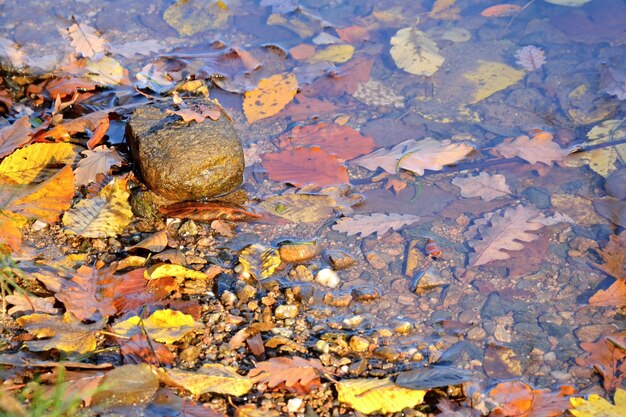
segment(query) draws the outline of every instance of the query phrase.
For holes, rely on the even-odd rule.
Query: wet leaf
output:
[[[505,89],[521,80],[524,76],[524,72],[515,69],[507,65],[497,62],[491,62],[479,61],[479,65],[474,72],[465,73],[463,77],[468,80],[470,84],[474,84],[473,88],[474,92],[473,97],[470,101],[471,104],[475,104],[483,100],[497,92]]]
[[[428,16],[433,19],[446,20],[456,20],[460,19],[460,7],[453,7],[457,0],[437,0],[433,5],[431,10]]]
[[[128,251],[135,249],[144,249],[156,253],[163,251],[167,246],[168,241],[167,234],[164,230],[162,230],[152,234],[135,245],[134,245],[125,249]]]
[[[576,363],[581,366],[586,366],[594,369],[603,377],[603,385],[606,391],[609,392],[616,388],[621,386],[622,382],[626,377],[626,350],[613,341],[615,337],[623,339],[623,334],[619,334],[604,336],[595,342],[581,342],[580,347],[589,354],[576,358]]]
[[[498,345],[491,343],[486,349],[484,354],[483,367],[488,376],[493,379],[509,379],[515,377],[519,377],[522,373],[522,364],[513,350],[505,346]]]
[[[340,38],[345,42],[353,44],[366,40],[370,39],[369,33],[367,29],[361,26],[350,26],[342,28],[335,28]]]
[[[96,84],[107,87],[113,87],[122,84],[129,84],[128,77],[128,72],[118,61],[113,58],[108,56],[105,56],[96,61],[90,60],[87,61],[87,66],[88,72],[86,76]]]
[[[34,133],[33,129],[31,129],[31,124],[28,116],[22,116],[21,118],[15,121],[12,125],[4,127],[0,130],[0,158],[1,158],[13,152],[17,148],[29,143]]]
[[[521,6],[517,5],[509,4],[500,4],[498,5],[490,6],[482,11],[481,15],[485,17],[507,17],[515,15],[522,10]]]
[[[620,308],[626,306],[626,281],[622,280],[616,280],[610,287],[605,290],[598,290],[589,300],[589,304],[599,306],[612,306]]]
[[[587,400],[581,398],[571,398],[570,401],[573,408],[568,411],[576,417],[621,417],[626,415],[626,390],[619,388],[615,391],[614,402],[616,404],[612,404],[595,393],[590,395]]]
[[[596,149],[576,153],[568,157],[565,161],[566,165],[573,166],[580,166],[587,163],[593,171],[606,178],[611,173],[626,162],[626,143],[616,144],[617,145],[603,147]],[[626,136],[626,129],[622,127],[622,121],[618,120],[606,120],[594,127],[587,133],[587,137],[591,145],[597,145],[615,141]]]
[[[29,184],[35,182],[42,182],[58,172],[58,165],[72,164],[76,156],[73,146],[68,143],[35,143],[17,150],[5,158],[0,165],[0,181],[10,180],[16,184]]]
[[[517,50],[515,56],[517,59],[516,63],[525,69],[529,71],[533,71],[537,70],[543,66],[546,62],[545,54],[543,50],[533,45],[529,45],[524,47]]]
[[[115,178],[102,189],[96,197],[82,200],[77,203],[63,215],[63,223],[68,231],[84,237],[89,237],[94,238],[101,237],[114,236],[122,232],[131,221],[133,217],[132,211],[128,202],[129,197],[129,193],[126,189],[126,181],[118,178]]]
[[[321,186],[348,183],[349,179],[347,171],[345,167],[341,165],[337,158],[318,147],[312,147],[310,148],[297,148],[292,151],[287,150],[276,153],[267,153],[262,155],[262,165],[267,171],[269,175],[273,180],[287,183],[300,187],[311,184],[315,184]]]
[[[607,219],[612,223],[626,228],[626,202],[609,197],[605,197],[603,198],[593,200],[593,207],[600,215]]]
[[[458,177],[453,179],[451,183],[462,189],[460,194],[464,197],[479,197],[486,201],[490,201],[497,198],[504,197],[513,194],[506,183],[506,179],[503,175],[497,174],[489,174],[483,171],[478,174],[479,175],[468,177]]]
[[[423,398],[427,391],[421,390],[416,390],[400,387],[393,383],[389,377],[384,379],[359,379],[345,380],[341,381],[335,385],[338,393],[338,400],[347,404],[359,412],[367,414],[380,413],[393,413],[402,411],[405,408],[412,408],[423,402]]]
[[[356,215],[352,217],[345,217],[339,220],[332,228],[334,230],[347,233],[349,237],[360,233],[362,238],[375,233],[381,236],[391,229],[398,230],[405,226],[419,221],[420,217],[414,215],[389,213],[391,214],[375,213],[367,215]]]
[[[506,158],[519,157],[532,164],[541,163],[548,165],[552,165],[552,163],[561,161],[572,152],[570,150],[561,148],[558,144],[552,141],[552,135],[546,132],[542,132],[535,135],[531,138],[525,135],[520,136],[516,138],[507,138],[500,144],[495,147],[494,151],[498,154]]]
[[[144,275],[146,279],[152,280],[167,277],[172,277],[182,279],[186,278],[195,279],[207,279],[206,273],[189,269],[179,265],[162,263],[151,266],[148,270],[147,269]]]
[[[261,215],[246,210],[241,206],[237,204],[224,202],[180,202],[164,207],[160,207],[159,211],[169,217],[207,222],[219,219],[234,221],[251,221],[261,218]]]
[[[60,314],[61,310],[54,307],[55,300],[54,297],[39,297],[32,295],[28,295],[17,292],[5,296],[7,303],[12,305],[7,312],[11,315],[17,313],[41,313],[55,315]]]
[[[71,44],[76,52],[86,58],[92,58],[98,54],[106,51],[108,47],[106,40],[101,37],[93,27],[85,24],[74,23],[68,30],[68,34],[71,40]]]
[[[400,387],[411,389],[420,389],[424,390],[452,385],[458,385],[468,381],[472,380],[472,373],[462,369],[455,368],[444,366],[434,366],[430,367],[423,367],[412,370],[399,373],[395,380],[395,384]]]
[[[567,386],[562,386],[558,392],[551,392],[548,390],[537,390],[522,381],[516,380],[496,384],[496,386],[489,391],[489,397],[501,406],[498,409],[503,415],[513,417],[560,417],[570,406],[570,400],[569,396],[575,392],[574,388]]]
[[[326,62],[343,63],[351,59],[354,52],[354,47],[350,45],[331,45],[327,47],[314,53],[314,55],[307,60],[313,63],[322,61]]]
[[[348,126],[343,126],[336,124],[318,123],[318,124],[306,126],[298,126],[280,136],[277,143],[279,147],[287,149],[304,145],[317,145],[329,153],[334,155],[343,160],[349,160],[361,155],[369,153],[377,146],[372,138],[363,135],[354,129]]]
[[[619,235],[613,235],[609,236],[609,240],[603,249],[598,251],[600,256],[603,260],[603,264],[593,263],[593,265],[606,273],[616,279],[626,279],[626,231],[622,231]]]
[[[336,203],[332,197],[326,195],[312,194],[284,194],[286,195],[272,196],[264,200],[259,206],[260,207],[273,215],[285,218],[293,222],[311,223],[327,219],[333,214]]]
[[[151,366],[144,364],[136,365],[125,365],[117,367],[106,374],[99,388],[92,398],[92,404],[101,410],[109,408],[128,406],[136,406],[140,404],[144,404],[150,401],[159,387],[159,382],[157,377]]]
[[[255,368],[249,372],[248,377],[255,382],[260,390],[271,389],[284,386],[287,390],[297,385],[302,388],[308,393],[311,386],[319,384],[319,378],[327,372],[319,360],[315,359],[306,359],[298,357],[276,357],[265,361],[257,363]]]
[[[273,116],[282,110],[288,103],[292,101],[298,89],[298,85],[297,80],[294,74],[289,73],[287,74],[278,74],[262,80],[254,90],[248,91],[244,94],[243,108],[247,121],[250,123]]]
[[[539,237],[528,232],[541,229],[544,225],[532,220],[540,214],[537,210],[519,205],[515,208],[507,208],[496,212],[490,213],[475,221],[475,228],[470,228],[465,236],[471,239],[469,245],[474,249],[474,253],[470,254],[470,266],[476,266],[483,265],[499,259],[509,259],[510,255],[502,250],[518,251],[524,248],[523,242],[531,242]]]
[[[240,253],[239,258],[239,262],[243,267],[244,271],[258,280],[264,279],[272,276],[282,261],[277,251],[273,248],[266,248],[265,246],[258,244],[252,244],[243,249]]]
[[[389,149],[383,148],[377,150],[371,153],[355,159],[350,162],[369,170],[374,171],[380,167],[387,172],[391,174],[397,173],[398,169],[398,161],[406,151],[412,148],[417,142],[416,140],[410,139],[396,145]]]
[[[470,145],[462,143],[453,143],[449,140],[439,141],[429,138],[415,142],[414,146],[407,150],[398,160],[398,167],[412,172],[418,175],[423,175],[425,169],[436,171],[441,170],[444,166],[456,163],[472,152],[474,148]]]
[[[281,415],[280,413],[274,410],[270,409],[261,408],[257,408],[257,406],[253,404],[247,404],[237,408],[235,412],[234,417],[280,417]]]
[[[162,343],[171,344],[181,339],[186,335],[191,332],[199,330],[205,327],[200,323],[196,322],[191,315],[169,309],[155,311],[148,318],[142,319],[138,316],[134,316],[124,321],[118,322],[112,326],[112,330],[117,334],[128,337],[145,332],[150,338]]]
[[[169,6],[164,12],[163,19],[171,26],[178,31],[181,36],[191,36],[208,30],[221,28],[225,25],[231,13],[226,3],[222,0],[179,0]]]
[[[86,354],[94,351],[97,345],[96,334],[102,327],[102,323],[97,323],[89,325],[85,325],[75,318],[70,312],[66,312],[63,316],[55,316],[44,314],[33,314],[17,318],[16,322],[29,332],[43,340],[26,341],[25,344],[30,351],[44,351],[55,349],[72,354]]]
[[[211,120],[216,120],[220,117],[221,113],[219,109],[206,106],[201,106],[197,111],[190,108],[185,108],[175,111],[170,109],[166,109],[166,114],[172,114],[180,116],[185,122],[195,121],[199,123],[203,122],[206,117],[213,119]]]
[[[546,2],[558,5],[573,7],[578,7],[583,5],[591,1],[592,0],[545,0]]]
[[[120,347],[120,352],[123,358],[125,364],[137,364],[144,363],[156,366],[167,365],[172,365],[174,362],[174,355],[165,345],[149,339],[143,334],[135,334],[129,339],[119,339]]]
[[[161,369],[160,375],[164,383],[182,388],[197,396],[207,393],[230,395],[238,397],[242,396],[249,392],[255,382],[252,379],[239,375],[234,368],[218,364],[207,363],[203,365],[198,369],[193,371],[187,371],[176,369]]]
[[[625,167],[613,172],[607,177],[605,184],[605,188],[608,194],[613,197],[620,200],[626,200],[626,167]]]
[[[75,170],[77,185],[86,185],[92,182],[96,181],[96,177],[98,173],[109,174],[110,172],[110,168],[115,165],[121,167],[125,162],[123,157],[118,153],[116,149],[110,148],[105,145],[100,145],[93,150],[85,150],[80,153],[86,157],[79,161]]]
[[[439,54],[439,50],[435,42],[428,38],[426,34],[418,29],[413,27],[408,27],[399,30],[391,39],[391,48],[390,53],[397,66],[409,73],[417,75],[432,76],[441,66],[446,59]]]

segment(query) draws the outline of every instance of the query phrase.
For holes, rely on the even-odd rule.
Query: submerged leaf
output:
[[[381,236],[391,229],[396,230],[419,221],[420,217],[414,215],[389,213],[391,214],[375,213],[368,215],[356,215],[352,217],[345,217],[339,220],[332,228],[334,230],[347,233],[349,237],[360,233],[362,238],[375,233]]]
[[[538,48],[533,45],[528,45],[516,51],[515,57],[517,58],[517,64],[529,71],[533,71],[537,70],[543,66],[546,62],[545,54],[542,49]]]
[[[391,39],[391,43],[392,47],[390,53],[397,66],[409,73],[419,75],[432,76],[441,66],[446,59],[439,54],[439,50],[435,42],[428,38],[426,34],[418,29],[413,27],[408,27],[399,30]]]
[[[248,91],[244,94],[243,108],[245,116],[249,123],[253,123],[259,120],[273,116],[282,110],[288,103],[292,101],[298,89],[298,83],[294,74],[289,73],[285,74],[277,74],[265,79],[261,80],[258,85],[254,90]]]
[[[506,179],[503,175],[497,174],[492,175],[485,172],[480,172],[479,175],[467,177],[457,177],[452,180],[452,184],[462,189],[460,194],[464,197],[479,197],[486,201],[490,201],[494,199],[513,194],[506,183]]]
[[[350,182],[346,168],[342,165],[335,156],[330,154],[318,147],[312,147],[310,148],[297,148],[292,151],[287,150],[276,153],[267,153],[262,155],[262,166],[267,170],[270,177],[274,180],[291,184],[295,186],[300,187],[311,184],[321,185],[320,186],[341,184]]]
[[[472,84],[474,84],[474,92],[473,97],[470,101],[471,104],[475,104],[489,97],[497,92],[505,89],[521,80],[524,76],[524,72],[513,68],[507,65],[497,62],[491,62],[479,61],[479,65],[475,71],[464,74],[464,77]]]
[[[71,40],[71,44],[76,52],[86,58],[93,58],[94,56],[107,50],[108,46],[106,40],[101,37],[93,27],[85,24],[74,23],[68,30],[68,34]]]
[[[252,244],[243,249],[240,253],[239,262],[246,273],[258,280],[264,279],[270,277],[276,270],[280,264],[281,260],[277,250],[273,248],[267,248],[259,244]]]
[[[428,389],[452,385],[456,385],[472,380],[472,372],[461,369],[444,366],[433,366],[428,368],[424,367],[415,369],[411,371],[400,372],[395,380],[395,384],[401,387],[412,389]]]
[[[612,404],[603,398],[596,394],[590,394],[587,400],[581,398],[571,398],[570,401],[573,408],[568,411],[576,417],[623,417],[626,413],[626,390],[620,388],[615,391],[614,402],[616,404]]]
[[[541,163],[548,165],[552,165],[552,163],[562,161],[565,157],[571,153],[571,150],[562,148],[556,143],[552,141],[552,135],[545,132],[540,132],[531,138],[525,135],[514,138],[505,139],[502,143],[496,146],[494,151],[505,158],[519,157],[532,164]]]

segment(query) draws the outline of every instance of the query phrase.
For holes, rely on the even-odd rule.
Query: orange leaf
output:
[[[96,146],[100,144],[108,130],[110,125],[109,117],[107,116],[102,118],[99,123],[92,136],[87,142],[87,146],[89,150],[93,150]]]
[[[501,4],[499,5],[495,5],[487,8],[482,11],[481,15],[485,17],[503,17],[512,16],[522,10],[521,6],[510,4]]]
[[[603,249],[599,251],[599,253],[604,263],[600,264],[594,263],[593,265],[616,279],[626,280],[626,231],[622,231],[619,235],[611,235],[609,241]]]
[[[597,370],[604,379],[603,384],[606,391],[611,391],[617,387],[619,387],[626,376],[626,362],[623,361],[626,357],[626,352],[610,340],[615,338],[622,342],[623,336],[619,332],[618,334],[606,336],[595,342],[584,342],[580,345],[582,349],[590,354],[586,356],[575,360],[578,365],[592,367]]]
[[[298,85],[297,80],[294,74],[289,73],[285,74],[277,74],[265,79],[262,79],[254,90],[246,92],[244,96],[243,109],[248,122],[250,123],[273,116],[282,110],[288,103],[292,101],[298,89]]]
[[[268,388],[277,388],[283,386],[289,390],[292,388],[303,388],[305,392],[309,392],[311,385],[319,383],[319,376],[327,372],[319,360],[315,359],[306,359],[298,357],[289,358],[287,357],[276,357],[266,361],[257,363],[256,367],[249,372],[248,377],[253,379],[257,383],[261,389]]]
[[[50,98],[56,98],[58,94],[63,98],[74,95],[79,90],[94,90],[97,86],[91,81],[86,79],[75,77],[60,77],[52,80],[45,85],[45,89]]]
[[[501,404],[499,411],[506,416],[513,417],[521,416],[526,417],[534,416],[553,417],[561,416],[566,410],[570,408],[570,404],[568,396],[576,392],[572,387],[566,386],[561,387],[558,392],[551,392],[547,390],[535,390],[527,384],[518,380],[501,383],[497,385],[489,392],[489,396],[496,402]]]
[[[605,290],[600,290],[593,295],[589,300],[589,305],[622,307],[626,306],[626,282],[622,280],[616,280],[610,287]]]
[[[364,136],[354,129],[348,126],[343,126],[336,124],[319,123],[315,125],[296,127],[278,138],[278,146],[282,148],[288,148],[289,146],[308,145],[318,145],[328,152],[343,160],[350,160],[360,155],[369,153],[377,146],[371,137]]]
[[[28,116],[23,116],[11,125],[0,129],[0,158],[1,158],[13,152],[17,148],[27,144],[31,139],[34,133]]]
[[[11,218],[7,216],[3,213],[0,213],[0,252],[4,251],[3,247],[8,247],[11,252],[18,252],[20,249],[22,241],[21,233],[18,226]]]
[[[166,109],[166,114],[172,114],[180,116],[185,122],[195,121],[201,123],[205,118],[204,116],[197,112],[189,108],[185,108],[175,111],[170,109]]]
[[[220,219],[235,221],[248,221],[258,219],[262,217],[261,215],[248,211],[236,204],[224,202],[181,202],[158,209],[167,216],[177,218],[208,222],[213,220]]]
[[[289,51],[293,59],[298,60],[305,60],[311,57],[315,54],[315,47],[311,45],[307,44],[301,44],[291,48]]]
[[[370,39],[369,32],[364,27],[358,26],[350,26],[343,28],[337,28],[336,30],[340,38],[345,42],[353,44],[366,40]]]
[[[373,64],[372,60],[362,58],[360,59],[353,59],[327,77],[322,77],[317,80],[311,85],[302,91],[306,96],[313,97],[323,92],[326,97],[331,96],[338,96],[344,94],[353,94],[357,91],[359,84],[369,80]]]
[[[116,288],[114,304],[118,313],[126,313],[134,311],[140,307],[153,303],[164,298],[174,291],[178,291],[178,285],[173,277],[166,277],[148,281],[144,277],[145,268],[140,268],[131,271],[119,277],[119,283]]]
[[[267,153],[262,155],[262,165],[267,171],[269,175],[273,180],[288,183],[298,187],[310,184],[316,184],[321,186],[332,185],[349,182],[347,170],[343,165],[341,165],[336,157],[324,151],[318,147],[313,147],[309,148],[298,148],[292,151],[284,151],[277,153]]]
[[[149,339],[143,334],[136,334],[127,339],[120,338],[120,352],[123,358],[125,364],[134,364],[145,363],[158,366],[167,365],[172,365],[174,361],[174,354],[163,344]]]

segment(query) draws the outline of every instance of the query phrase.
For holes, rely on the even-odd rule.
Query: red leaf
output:
[[[278,146],[282,148],[289,148],[290,146],[307,145],[317,145],[326,151],[334,155],[343,160],[349,160],[361,155],[369,153],[373,151],[376,145],[372,138],[364,136],[354,129],[348,126],[342,126],[335,124],[319,123],[319,124],[308,126],[299,126],[284,134],[278,138]]]
[[[174,361],[174,356],[170,350],[163,344],[152,340],[150,342],[144,334],[135,334],[129,340],[120,339],[120,352],[123,358],[125,364],[136,364],[145,363],[158,366],[165,365],[172,365]]]
[[[267,153],[262,155],[262,165],[267,171],[272,180],[288,183],[300,187],[311,184],[315,184],[321,186],[332,185],[349,182],[347,170],[343,165],[341,165],[336,157],[324,151],[318,147],[313,147],[309,148],[298,148],[292,151],[284,151],[277,153]]]

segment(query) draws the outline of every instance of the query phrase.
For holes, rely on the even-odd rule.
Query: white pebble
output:
[[[288,412],[292,413],[296,413],[300,408],[302,406],[303,400],[299,398],[293,398],[289,400],[288,399],[287,408]]]
[[[340,283],[340,279],[336,272],[328,268],[324,268],[317,273],[315,278],[317,282],[328,287],[332,288],[336,288]]]

